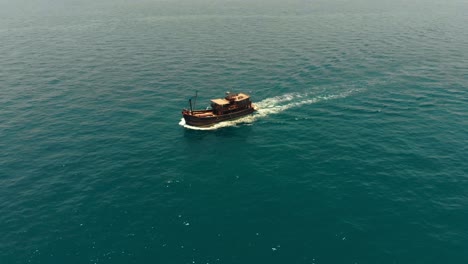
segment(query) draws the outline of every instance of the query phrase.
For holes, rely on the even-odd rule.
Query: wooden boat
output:
[[[244,93],[238,93],[234,94],[228,92],[225,98],[221,99],[211,99],[211,109],[205,110],[192,110],[192,99],[189,100],[190,109],[184,109],[181,111],[187,125],[201,127],[211,126],[212,125],[224,121],[236,119],[250,114],[255,111],[253,104],[250,100],[250,96]]]

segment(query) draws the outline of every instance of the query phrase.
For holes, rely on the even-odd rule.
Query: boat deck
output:
[[[208,113],[194,113],[191,115],[198,117],[213,117],[218,115],[215,115],[215,114],[211,112],[206,112]]]

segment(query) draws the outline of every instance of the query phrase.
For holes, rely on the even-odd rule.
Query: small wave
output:
[[[266,117],[270,115],[277,114],[289,109],[319,102],[348,97],[352,94],[360,91],[360,89],[351,89],[338,94],[313,96],[311,93],[291,93],[269,98],[263,100],[254,104],[257,109],[255,113],[238,119],[221,122],[209,127],[196,127],[187,125],[183,117],[178,124],[188,129],[199,130],[214,130],[225,127],[235,126],[239,124],[252,123],[259,119]]]

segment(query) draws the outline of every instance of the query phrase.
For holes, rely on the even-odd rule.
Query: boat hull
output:
[[[254,112],[256,110],[252,107],[244,109],[235,112],[221,115],[217,115],[207,116],[204,117],[192,115],[188,112],[183,113],[183,118],[184,118],[187,125],[199,127],[207,127],[217,123],[225,121],[232,120],[248,115]]]

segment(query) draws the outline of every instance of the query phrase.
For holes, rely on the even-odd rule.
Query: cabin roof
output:
[[[218,105],[225,105],[229,104],[229,101],[225,99],[213,99],[210,101]]]
[[[235,97],[235,101],[241,101],[249,98],[250,97],[246,94],[242,93],[238,93],[238,94],[233,97]]]
[[[228,100],[227,99],[232,99],[236,102],[242,101],[250,98],[249,95],[242,93],[240,93],[236,94],[232,94],[227,97],[224,99],[213,99],[210,101],[218,105],[226,105],[230,103],[230,101]]]

